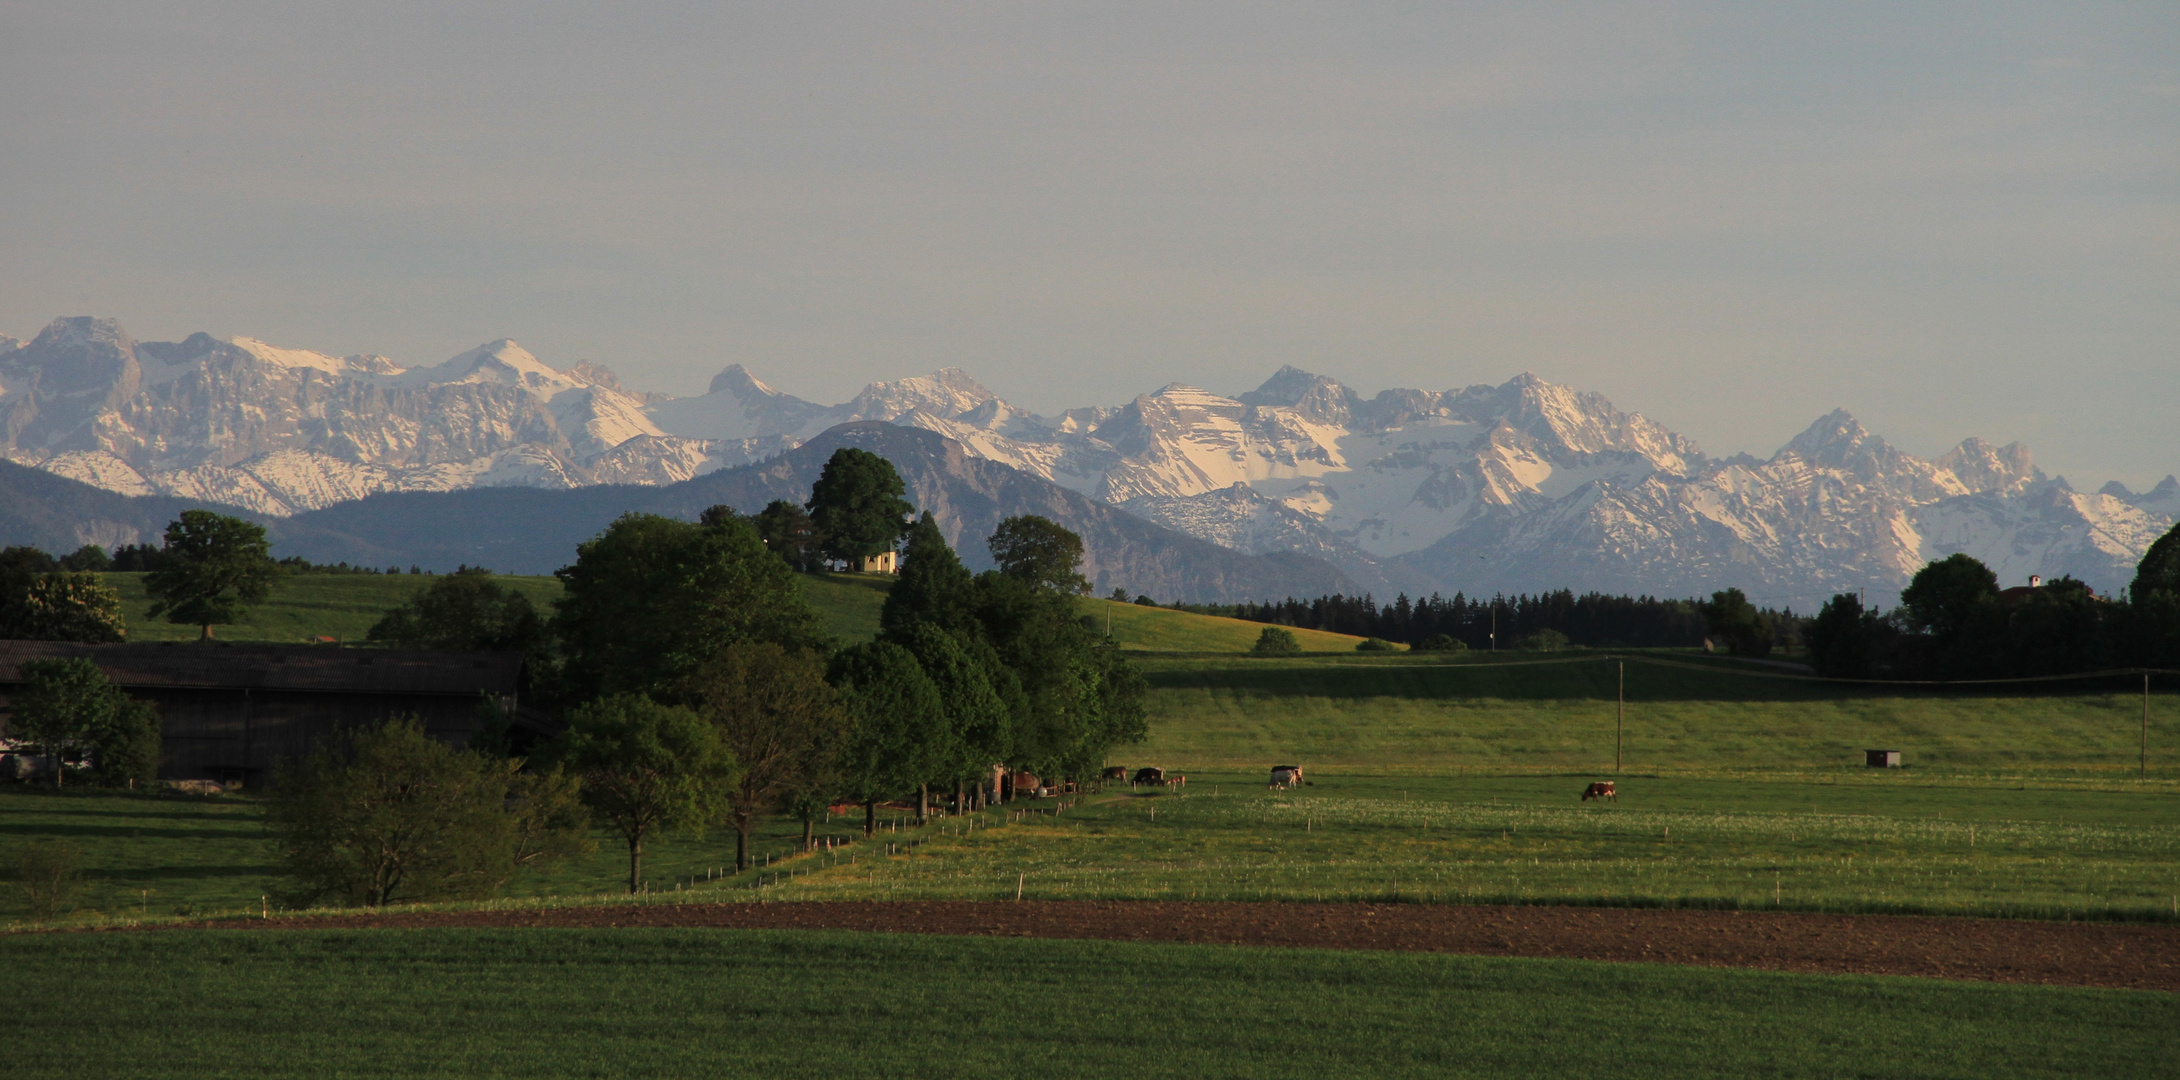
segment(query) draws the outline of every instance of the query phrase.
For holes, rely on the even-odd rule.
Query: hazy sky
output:
[[[1027,409],[1121,402],[1174,380],[1237,393],[1292,362],[1364,390],[1497,383],[1523,370],[1604,394],[1724,453],[1769,453],[1820,414],[1842,405],[1911,453],[1936,454],[1966,435],[2028,442],[2043,466],[2089,488],[2115,477],[2139,488],[2180,467],[2180,4],[1515,4],[600,4],[0,3],[0,333],[27,337],[59,314],[109,314],[146,340],[207,332],[424,364],[506,335],[559,366],[597,359],[640,387],[692,394],[733,361],[786,391],[830,403],[870,381],[958,365]]]

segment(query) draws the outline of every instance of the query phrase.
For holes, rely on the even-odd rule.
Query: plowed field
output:
[[[2180,992],[2180,927],[2131,924],[1606,908],[1272,903],[1020,902],[942,901],[649,904],[475,911],[432,911],[236,921],[197,925],[281,928],[537,927],[621,927],[839,929],[879,932],[1185,942],[1315,948],[1423,951],[1502,956],[1549,957],[1807,972],[1914,976]]]

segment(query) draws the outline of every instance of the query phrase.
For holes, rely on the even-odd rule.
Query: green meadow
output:
[[[627,930],[186,931],[0,937],[17,1038],[8,1052],[10,1077],[767,1076],[843,1078],[923,1076],[1368,1077],[1955,1077],[2175,1075],[2172,1032],[2180,1027],[2180,996],[1909,979],[1795,975],[1649,965],[1186,945],[798,932]]]

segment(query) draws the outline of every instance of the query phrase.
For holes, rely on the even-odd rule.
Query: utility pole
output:
[[[1616,701],[1615,760],[1615,773],[1622,771],[1623,752],[1624,708],[1624,660],[1617,662],[1618,674],[1618,692]]]

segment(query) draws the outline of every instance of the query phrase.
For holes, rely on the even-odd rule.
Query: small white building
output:
[[[851,571],[865,573],[898,573],[898,552],[889,550],[871,556],[867,556],[851,561]]]

